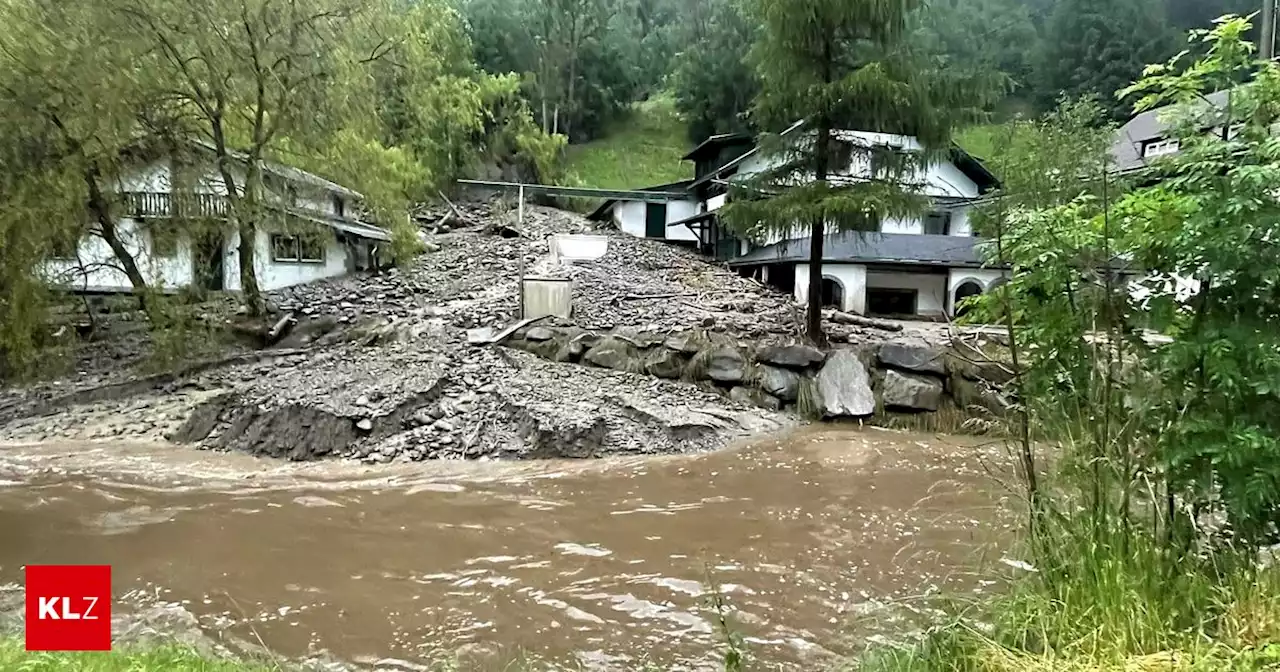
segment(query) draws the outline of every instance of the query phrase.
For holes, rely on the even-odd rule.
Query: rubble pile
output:
[[[776,362],[763,352],[798,339],[804,312],[791,298],[677,246],[596,229],[582,216],[531,205],[520,222],[509,205],[493,202],[437,205],[416,215],[425,252],[405,268],[314,283],[269,293],[270,323],[292,326],[261,358],[232,361],[150,383],[128,394],[163,396],[185,389],[199,391],[184,423],[168,436],[175,441],[295,460],[346,457],[374,463],[409,460],[503,458],[583,458],[617,454],[671,453],[711,449],[751,434],[776,430],[796,420],[792,413],[806,386],[837,376],[839,366],[820,374],[818,361]],[[573,279],[573,316],[518,330],[503,347],[469,345],[468,331],[503,331],[517,321],[520,274]],[[910,367],[899,366],[886,385],[875,379],[887,406],[930,410],[939,407],[944,376],[920,377]],[[553,256],[553,236],[582,233],[606,237],[608,253],[596,260],[562,264]],[[884,332],[832,317],[829,331],[837,341],[878,344],[889,339]],[[851,359],[847,377],[858,377],[860,396],[838,401],[859,413],[875,403],[863,365]],[[940,339],[926,327],[912,326],[893,336],[931,343]],[[38,403],[0,403],[0,415],[31,416]],[[118,403],[91,389],[77,397],[97,403]]]

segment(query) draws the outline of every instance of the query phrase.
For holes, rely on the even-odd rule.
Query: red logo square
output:
[[[110,651],[111,645],[111,566],[47,566],[27,565],[25,569],[25,645],[26,651]]]

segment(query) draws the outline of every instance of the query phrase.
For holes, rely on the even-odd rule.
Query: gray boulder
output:
[[[707,375],[711,380],[724,383],[740,383],[746,376],[746,361],[741,352],[735,349],[725,347],[719,348],[712,352],[708,360]]]
[[[821,400],[821,407],[825,417],[864,417],[873,415],[876,407],[875,400],[866,368],[853,350],[837,350],[828,359],[826,364],[817,376],[817,385]]]
[[[525,337],[528,341],[539,342],[552,341],[556,336],[556,332],[549,328],[538,326],[529,329]]]
[[[689,355],[695,354],[701,350],[697,342],[690,332],[677,332],[669,336],[664,343],[665,347],[674,351]]]
[[[940,381],[930,377],[902,373],[894,370],[887,370],[882,387],[882,398],[886,408],[900,409],[916,411],[937,411],[942,398],[943,387]]]
[[[730,399],[736,402],[775,411],[780,410],[782,405],[781,401],[777,398],[756,389],[740,386],[732,389],[729,395]]]
[[[616,338],[604,338],[582,356],[585,361],[600,367],[621,371],[636,370],[642,367],[639,354],[636,348],[630,344]]]
[[[935,374],[941,376],[946,374],[946,363],[943,351],[925,347],[899,344],[886,344],[880,348],[878,356],[880,363],[887,367],[914,372]]]
[[[796,401],[798,396],[800,381],[800,375],[792,371],[769,366],[760,366],[760,388],[772,396],[785,401]]]
[[[685,357],[677,352],[664,348],[657,348],[650,352],[645,362],[645,369],[648,374],[661,378],[674,379],[680,378],[686,363]]]
[[[809,345],[797,344],[784,346],[773,346],[762,349],[757,355],[757,359],[762,362],[792,369],[805,369],[820,364],[828,357],[822,350]]]

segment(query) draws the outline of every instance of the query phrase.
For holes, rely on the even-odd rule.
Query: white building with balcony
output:
[[[191,287],[214,291],[240,291],[239,233],[228,217],[228,191],[208,147],[196,144],[195,151],[180,161],[171,157],[143,159],[116,184],[108,195],[117,235],[152,288],[165,292]],[[390,233],[361,219],[361,194],[300,169],[263,161],[264,202],[254,241],[254,260],[259,288],[267,291],[373,268],[389,251]],[[88,293],[132,292],[133,287],[97,224],[90,224],[81,240],[65,245],[43,269],[50,284],[73,291]],[[244,165],[231,168],[237,191],[243,193]]]

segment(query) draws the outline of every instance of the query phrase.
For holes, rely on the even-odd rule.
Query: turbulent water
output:
[[[901,630],[917,596],[989,586],[976,571],[998,555],[1006,537],[999,492],[988,472],[1001,464],[1001,452],[976,441],[868,430],[833,430],[792,436],[707,455],[572,463],[445,463],[369,468],[343,464],[287,465],[158,445],[68,444],[0,447],[0,583],[20,584],[22,564],[111,564],[119,612],[161,603],[182,606],[214,640],[259,643],[286,659],[324,658],[363,667],[414,669],[453,654],[493,662],[519,656],[592,667],[626,667],[641,659],[664,666],[702,667],[712,660],[724,637],[709,596],[714,589],[756,660],[784,667],[811,667],[817,659],[856,652],[869,637]]]

